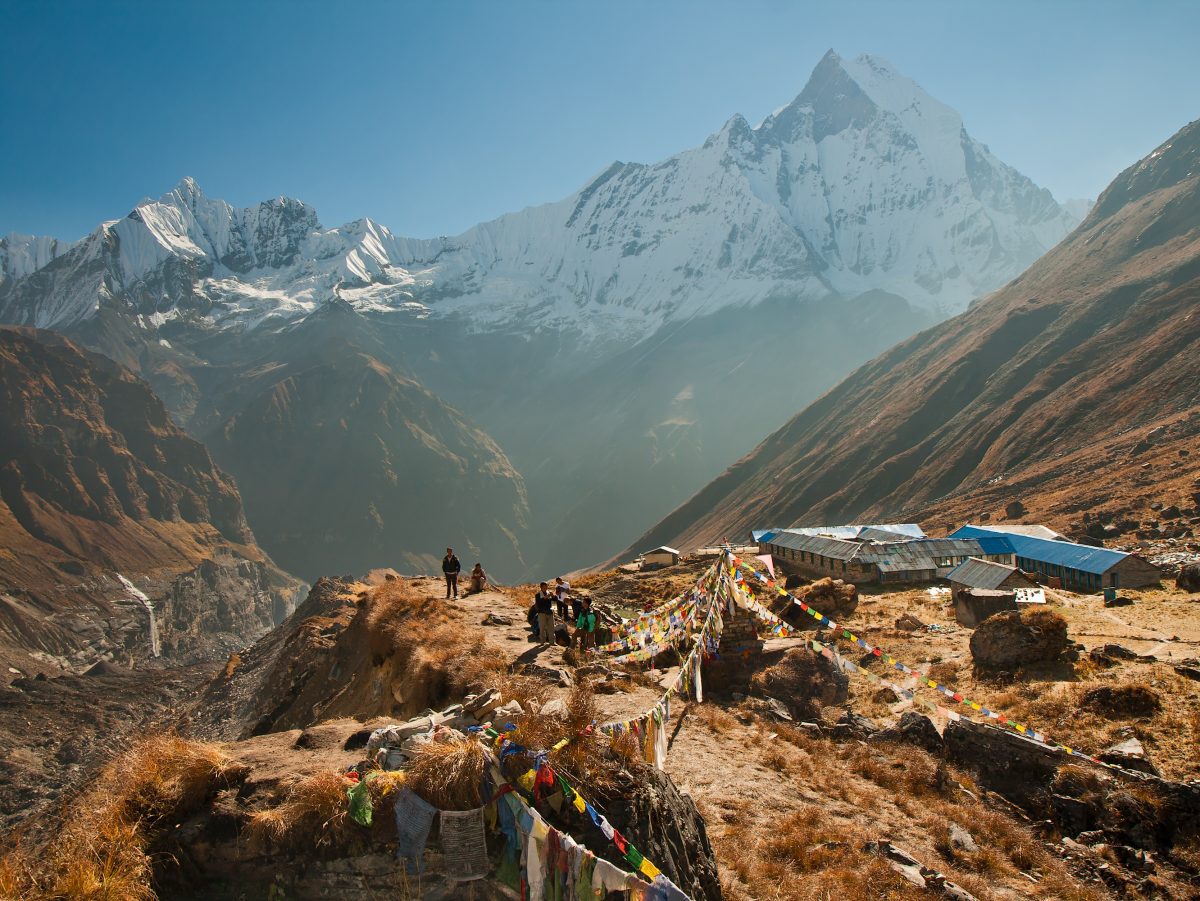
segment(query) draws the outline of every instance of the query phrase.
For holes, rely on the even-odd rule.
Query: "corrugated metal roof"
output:
[[[1103,574],[1130,555],[1126,553],[1106,548],[1098,548],[1062,541],[1039,538],[1015,533],[1007,533],[1006,536],[1018,556],[1093,574]],[[955,531],[951,537],[972,538],[996,533],[988,527],[966,525]]]
[[[975,558],[971,558],[955,567],[946,577],[949,581],[973,588],[993,590],[1000,588],[1004,581],[1019,571],[1014,567]]]
[[[821,536],[796,534],[789,530],[784,530],[773,535],[769,544],[798,551],[805,551],[832,559],[847,560],[851,559],[863,549],[864,545],[856,542]]]
[[[861,529],[856,537],[860,540],[877,542],[882,541],[906,541],[910,540],[914,537],[900,532],[868,526]]]
[[[999,555],[1012,554],[1015,552],[1013,546],[1006,536],[977,536],[975,539],[980,545],[985,555]]]
[[[985,527],[1001,533],[1024,535],[1030,537],[1042,538],[1052,540],[1066,540],[1064,535],[1042,524],[998,524]]]
[[[858,538],[863,530],[871,529],[884,531],[914,538],[925,538],[925,534],[919,525],[914,523],[900,524],[858,524],[831,526],[797,527],[780,530],[789,533],[813,536],[824,536],[842,539],[851,539]]]
[[[973,540],[928,539],[918,539],[899,542],[873,543],[863,545],[860,561],[873,563],[910,562],[914,569],[936,568],[936,559],[946,557],[963,557],[980,555],[982,550],[978,542]],[[933,565],[925,566],[924,561],[928,561]]]
[[[750,534],[753,543],[758,543],[769,542],[771,537],[775,534],[775,530],[752,530]]]

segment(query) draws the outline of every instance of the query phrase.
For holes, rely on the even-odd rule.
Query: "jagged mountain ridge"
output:
[[[104,656],[146,657],[153,652],[145,599],[160,605],[159,642],[164,655],[204,656],[222,639],[252,640],[289,612],[299,584],[276,568],[257,545],[245,519],[237,486],[215,466],[206,449],[179,429],[145,383],[103,356],[88,353],[54,333],[0,327],[0,539],[0,653],[32,651],[84,665]],[[224,586],[219,603],[208,589],[219,581]]]
[[[1072,219],[1049,196],[966,135],[959,117],[875,57],[847,61],[829,53],[796,100],[754,128],[737,116],[703,145],[654,165],[616,164],[571,197],[479,225],[454,239],[403,240],[369,219],[325,229],[309,206],[283,198],[242,209],[206,197],[191,179],[61,251],[41,268],[0,287],[0,320],[52,326],[144,375],[193,435],[220,443],[236,414],[240,452],[215,451],[243,488],[249,518],[265,548],[293,566],[270,492],[259,493],[252,430],[271,428],[271,399],[251,400],[244,389],[279,390],[256,370],[280,364],[293,329],[308,324],[313,346],[339,341],[366,369],[328,363],[323,378],[355,380],[375,364],[428,389],[454,412],[433,417],[450,430],[433,444],[448,448],[469,433],[471,451],[423,459],[407,476],[437,484],[467,461],[468,482],[502,473],[497,510],[477,509],[491,537],[484,545],[456,516],[429,521],[429,546],[453,542],[477,548],[508,576],[583,566],[616,551],[860,362],[1010,277],[1066,231]],[[346,548],[378,548],[374,566],[424,558],[430,550],[397,541],[365,500],[349,516],[366,531],[344,535]],[[355,475],[371,483],[382,456],[349,473],[331,446],[315,441],[309,452],[329,456],[268,474],[284,480],[320,470],[347,488]],[[366,405],[416,423],[426,413],[378,399]],[[326,508],[315,503],[294,517],[318,524]],[[428,515],[411,507],[391,519]],[[420,407],[421,392],[399,392]],[[343,306],[354,316],[325,317]],[[308,412],[288,407],[300,423]]]
[[[366,218],[335,229],[322,228],[312,207],[284,197],[242,209],[206,197],[190,178],[157,201],[144,201],[125,218],[108,223],[30,272],[24,262],[0,300],[0,319],[60,329],[96,315],[98,302],[120,298],[150,326],[190,313],[220,324],[256,325],[272,317],[295,318],[338,295],[359,309],[467,317],[474,329],[556,327],[601,341],[644,336],[665,323],[780,296],[808,299],[884,290],[945,315],[1012,278],[1063,236],[1077,221],[1044,190],[1004,164],[965,132],[960,117],[876,56],[844,61],[830,50],[798,97],[755,128],[736,115],[702,145],[655,164],[615,163],[571,197],[486,222],[454,238],[404,239]]]
[[[1052,469],[1059,457],[1067,461],[1038,484],[1038,492],[1059,491],[1065,512],[1077,509],[1082,496],[1094,507],[1119,483],[1145,484],[1133,440],[1120,437],[1162,423],[1171,434],[1194,435],[1200,426],[1200,327],[1195,312],[1200,290],[1200,126],[1195,121],[1115,179],[1077,230],[1020,278],[965,313],[907,340],[864,366],[786,424],[625,551],[666,541],[685,547],[748,528],[831,521],[964,507],[953,499],[997,483],[1019,483],[1024,472]],[[1189,463],[1172,463],[1181,478]]]

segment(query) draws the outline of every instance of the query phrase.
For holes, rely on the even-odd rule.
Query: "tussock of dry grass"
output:
[[[350,818],[347,791],[353,784],[343,774],[326,770],[298,780],[289,787],[283,801],[278,805],[258,811],[251,816],[245,833],[253,845],[298,850],[316,848],[344,848],[368,835],[377,840],[385,840],[394,830],[394,823],[386,803],[389,797],[406,784],[408,775],[402,772],[376,771],[368,783],[368,790],[375,812],[370,834]]]
[[[17,846],[0,857],[0,897],[22,901],[65,899],[72,901],[146,901],[155,897],[151,887],[152,865],[146,850],[156,829],[163,823],[180,819],[201,805],[217,787],[231,782],[243,771],[214,744],[186,741],[173,735],[148,737],[108,764],[92,787],[66,809],[61,830],[42,854]]]
[[[505,668],[504,660],[488,649],[485,635],[477,629],[465,627],[444,603],[422,592],[406,581],[394,580],[383,583],[371,593],[366,602],[366,622],[371,652],[378,662],[395,656],[398,681],[404,692],[406,704],[414,710],[440,706],[449,697],[457,697],[493,684]]]
[[[552,752],[549,759],[553,766],[562,770],[569,782],[573,778],[581,782],[581,791],[586,787],[601,792],[613,786],[616,767],[614,756],[623,756],[628,763],[641,758],[641,752],[630,753],[633,749],[629,744],[633,737],[624,740],[625,755],[614,755],[613,743],[607,735],[588,727],[602,719],[593,692],[586,685],[576,685],[566,700],[567,715],[563,717],[530,712],[516,719],[517,728],[510,738],[518,744],[537,750],[550,749],[563,738],[572,739],[562,749]],[[513,766],[522,771],[533,763],[523,758]]]
[[[480,791],[487,764],[487,753],[479,741],[472,737],[445,741],[433,741],[419,747],[408,766],[406,784],[418,795],[433,806],[446,810],[470,810],[484,803]]]

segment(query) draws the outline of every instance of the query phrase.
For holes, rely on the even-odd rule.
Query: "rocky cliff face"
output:
[[[665,542],[683,546],[753,527],[854,519],[952,507],[955,496],[1014,486],[1035,471],[1037,491],[1056,494],[1059,511],[1088,509],[1128,482],[1144,483],[1142,454],[1160,434],[1193,435],[1200,402],[1200,325],[1195,314],[1200,278],[1200,124],[1192,123],[1112,183],[1079,229],[1020,278],[964,314],[904,342],[863,367],[784,426],[629,549]],[[1161,476],[1183,480],[1196,464],[1183,452]],[[1137,435],[1149,436],[1144,446],[1135,445]]]
[[[251,586],[229,577],[220,595],[232,609],[212,620],[246,640],[272,625],[276,604],[286,607],[297,583],[274,568],[257,546],[244,518],[237,486],[215,466],[204,447],[178,429],[147,385],[128,371],[49,333],[4,327],[0,332],[0,529],[6,553],[0,556],[0,635],[13,651],[36,651],[83,665],[102,655],[153,655],[150,631],[151,612],[162,597],[173,590],[177,610],[188,610],[195,620],[170,646],[170,652],[185,655],[203,651],[211,597],[193,597],[186,586],[173,583],[207,561],[206,573],[246,566]],[[217,556],[237,562],[212,563]]]

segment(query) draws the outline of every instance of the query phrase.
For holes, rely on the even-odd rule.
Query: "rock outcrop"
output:
[[[274,567],[255,542],[242,511],[241,495],[231,479],[216,467],[205,448],[178,428],[148,386],[126,369],[49,332],[0,327],[0,545],[0,652],[25,673],[52,660],[81,671],[99,659],[148,657],[163,652],[153,633],[166,602],[175,623],[167,653],[187,659],[205,653],[204,629],[214,625],[242,644],[259,636],[286,612],[298,583]],[[218,587],[188,602],[189,585],[174,582],[208,564],[204,572],[226,571]]]
[[[976,667],[982,670],[1011,671],[1027,665],[1053,662],[1060,658],[1068,646],[1066,621],[1058,614],[1048,610],[1004,611],[991,616],[979,625],[971,637],[970,648]]]

